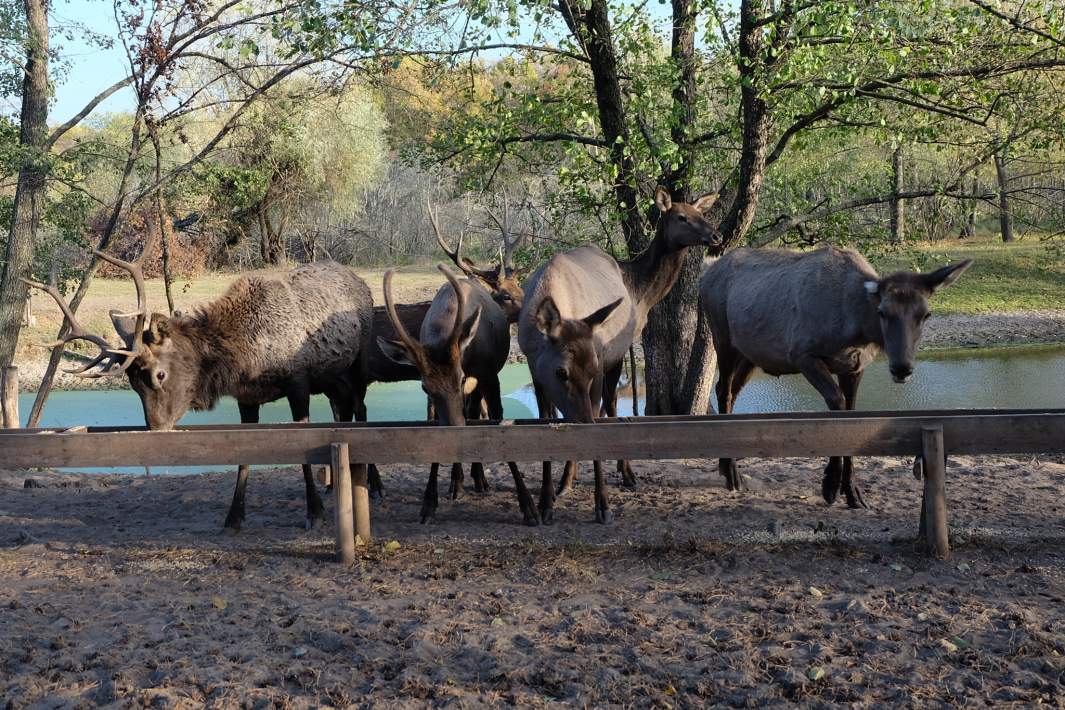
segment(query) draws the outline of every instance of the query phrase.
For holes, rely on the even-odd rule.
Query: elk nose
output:
[[[897,383],[903,383],[907,381],[912,374],[913,370],[912,366],[908,365],[893,365],[890,369],[893,380]]]

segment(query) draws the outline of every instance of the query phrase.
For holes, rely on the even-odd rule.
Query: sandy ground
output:
[[[638,707],[774,706],[797,700],[813,706],[1065,705],[1065,458],[957,457],[947,467],[955,557],[948,564],[929,560],[914,544],[920,488],[902,459],[863,459],[858,468],[872,510],[852,511],[819,501],[820,463],[812,461],[742,461],[755,491],[730,495],[706,462],[637,463],[641,484],[636,491],[611,490],[617,518],[611,527],[593,524],[589,473],[575,493],[561,500],[553,527],[522,527],[510,480],[498,466],[490,495],[443,502],[435,525],[416,524],[423,469],[386,470],[387,499],[373,507],[375,538],[351,569],[332,563],[331,525],[304,531],[302,485],[296,469],[255,471],[251,481],[247,523],[238,537],[218,533],[231,495],[232,473],[181,477],[81,476],[18,472],[0,473],[0,707],[345,707],[625,706]]]

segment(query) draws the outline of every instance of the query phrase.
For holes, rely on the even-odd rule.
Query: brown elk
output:
[[[422,384],[435,409],[438,422],[443,425],[461,426],[465,424],[467,413],[465,397],[477,391],[487,404],[490,418],[501,419],[503,414],[498,373],[505,364],[509,353],[510,333],[506,315],[478,279],[471,277],[461,282],[442,264],[440,268],[448,281],[437,293],[422,323],[418,340],[410,335],[396,312],[391,286],[394,270],[389,270],[384,277],[384,290],[386,305],[399,340],[391,341],[378,337],[378,344],[383,352],[396,361],[416,367],[421,374]],[[515,463],[507,462],[514,478],[520,508],[527,524],[536,526],[539,522],[531,496]],[[439,464],[433,462],[419,519],[423,524],[434,518],[438,505],[437,485]],[[452,480],[452,495],[456,497],[461,493],[461,480]]]
[[[954,282],[972,262],[970,258],[926,274],[902,271],[881,278],[861,254],[829,246],[806,254],[780,249],[735,249],[707,268],[700,280],[700,303],[709,320],[718,363],[717,401],[719,413],[730,414],[735,400],[757,367],[774,376],[801,373],[820,393],[830,410],[853,410],[864,370],[880,350],[884,350],[894,382],[905,382],[913,371],[915,355],[925,321],[930,317],[929,299],[938,289]],[[858,488],[854,483],[852,458],[831,457],[823,475],[822,494],[827,503],[833,503],[842,489],[850,508],[866,507]],[[745,488],[733,459],[720,459],[719,468],[731,491]]]
[[[372,297],[366,284],[350,270],[334,262],[319,262],[277,274],[253,274],[236,279],[220,298],[180,315],[148,314],[143,278],[140,267],[96,251],[98,257],[129,272],[134,280],[138,304],[136,314],[111,313],[113,324],[126,347],[113,349],[103,337],[89,333],[74,318],[55,285],[31,284],[53,295],[71,324],[71,331],[61,342],[83,339],[100,347],[99,356],[73,373],[85,377],[113,376],[124,372],[140,398],[149,429],[171,430],[188,410],[211,410],[221,396],[232,395],[237,401],[242,423],[257,423],[260,405],[286,397],[295,422],[308,421],[311,394],[326,393],[337,421],[365,420],[366,362],[369,341]],[[233,500],[224,527],[237,532],[245,517],[245,496],[249,467],[239,467]],[[307,504],[307,527],[312,527],[323,517],[324,509],[308,465],[303,467]]]
[[[665,187],[656,189],[655,201],[660,213],[655,236],[645,253],[628,262],[619,262],[591,244],[555,255],[526,281],[524,302],[518,324],[519,343],[528,360],[541,417],[550,417],[557,406],[565,419],[590,424],[602,401],[609,416],[616,415],[616,391],[626,352],[643,330],[649,310],[671,290],[678,277],[689,246],[719,246],[721,237],[702,214],[713,205],[717,194],[702,197],[693,204],[674,202]],[[601,461],[595,461],[595,513],[597,522],[606,523],[611,519]],[[540,504],[541,520],[546,523],[552,522],[554,495],[550,462],[544,462]],[[562,483],[571,482],[575,465],[568,462]],[[619,468],[627,471],[627,464],[619,461]]]

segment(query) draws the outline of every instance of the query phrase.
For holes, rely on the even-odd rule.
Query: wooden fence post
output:
[[[929,550],[940,559],[945,560],[950,558],[949,533],[945,487],[945,452],[942,426],[922,429],[922,450],[924,474],[923,506],[925,529]]]
[[[17,366],[8,366],[0,375],[0,423],[3,428],[13,429],[20,428],[20,421],[18,407],[18,394],[19,388],[18,383],[19,379]]]
[[[352,506],[352,485],[349,466],[349,451],[347,443],[333,443],[331,447],[335,517],[336,543],[338,561],[346,565],[351,565],[355,558],[354,524]]]
[[[371,529],[368,484],[368,466],[364,464],[356,464],[353,468],[352,476],[353,494],[352,499],[354,511],[354,518],[355,532],[365,545],[371,541]]]

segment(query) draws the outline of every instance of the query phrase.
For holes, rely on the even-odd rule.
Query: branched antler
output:
[[[143,348],[143,333],[147,315],[147,308],[143,275],[139,266],[116,258],[94,249],[94,255],[130,273],[134,281],[137,297],[137,311],[129,314],[112,314],[121,317],[137,316],[136,326],[128,349],[117,349],[112,347],[105,338],[86,329],[77,319],[58,288],[57,269],[54,264],[48,284],[28,279],[21,279],[24,283],[49,295],[55,300],[69,325],[69,332],[52,343],[41,345],[50,348],[64,346],[76,340],[83,340],[98,346],[100,353],[88,363],[79,367],[63,371],[84,378],[96,378],[121,374],[131,365]]]

